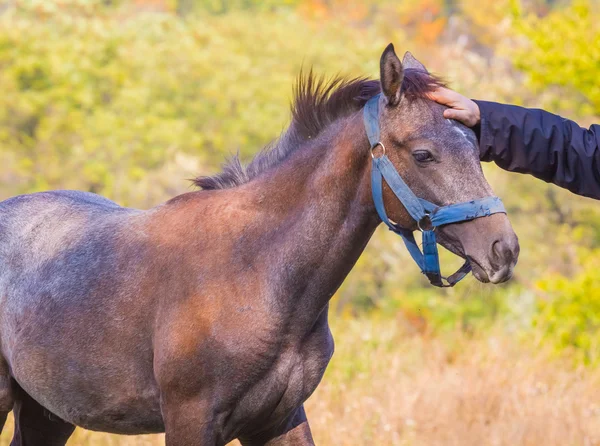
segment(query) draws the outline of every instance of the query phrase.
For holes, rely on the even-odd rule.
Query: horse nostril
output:
[[[492,252],[496,260],[503,263],[509,263],[513,258],[513,251],[508,243],[502,240],[498,240],[493,243],[492,248]]]

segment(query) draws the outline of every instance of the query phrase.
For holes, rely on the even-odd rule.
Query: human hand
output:
[[[461,122],[469,127],[473,127],[480,123],[480,111],[478,105],[470,99],[452,90],[445,88],[438,88],[428,96],[433,100],[441,104],[450,107],[444,111],[444,117],[448,119],[453,119]]]

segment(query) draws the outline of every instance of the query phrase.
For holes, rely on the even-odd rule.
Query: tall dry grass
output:
[[[528,348],[523,343],[507,335],[481,337],[476,339],[459,334],[441,337],[409,336],[396,321],[356,320],[338,321],[334,330],[337,339],[336,353],[323,382],[307,404],[307,411],[317,444],[346,446],[371,445],[536,445],[587,446],[600,445],[600,370],[574,366],[568,359],[553,358],[543,350]],[[163,444],[163,436],[122,437],[77,430],[69,445],[125,446],[151,446]],[[0,445],[8,445],[12,426],[10,421],[0,439]]]
[[[324,445],[498,445],[600,445],[600,370],[574,368],[572,362],[552,357],[544,351],[530,349],[508,336],[471,339],[458,335],[451,340],[431,339],[421,337],[403,338],[394,324],[364,322],[354,327],[343,327],[353,334],[344,337],[347,345],[338,344],[338,355],[326,379],[308,405],[308,412],[316,438]]]

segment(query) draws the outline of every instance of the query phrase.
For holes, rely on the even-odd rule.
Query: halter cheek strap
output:
[[[379,94],[366,103],[363,113],[365,127],[371,148],[372,160],[372,171],[371,180],[373,201],[379,216],[389,229],[401,236],[410,254],[421,270],[428,278],[432,285],[440,287],[451,287],[463,278],[472,270],[468,260],[453,274],[447,277],[441,276],[435,229],[440,226],[453,223],[468,221],[498,213],[507,213],[499,197],[489,197],[446,206],[438,206],[426,200],[417,197],[404,181],[385,153],[385,149],[380,140],[379,117]],[[383,179],[417,224],[422,233],[422,241],[423,251],[421,251],[414,237],[413,231],[402,228],[390,221],[385,210],[383,198]],[[378,146],[382,146],[383,154],[377,158],[372,151]],[[431,229],[422,229],[426,222]]]

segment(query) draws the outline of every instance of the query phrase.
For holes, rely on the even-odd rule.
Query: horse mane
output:
[[[239,154],[229,158],[223,166],[221,172],[212,176],[201,176],[193,180],[194,184],[204,190],[211,190],[232,188],[248,182],[262,173],[279,164],[305,142],[318,136],[323,130],[334,122],[361,109],[367,101],[381,91],[380,81],[366,78],[349,79],[342,77],[335,77],[328,80],[321,76],[315,76],[311,69],[306,75],[301,71],[294,88],[294,98],[291,108],[291,124],[278,140],[266,145],[245,167],[240,160]],[[405,68],[402,89],[403,95],[410,100],[427,97],[428,93],[446,84],[440,79],[423,70],[412,68]]]

